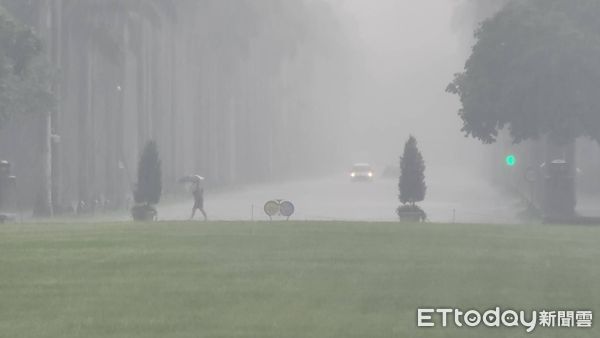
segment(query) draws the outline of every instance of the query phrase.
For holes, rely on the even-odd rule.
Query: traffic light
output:
[[[510,167],[512,167],[516,165],[516,158],[514,154],[510,154],[506,156],[505,161],[506,165]]]

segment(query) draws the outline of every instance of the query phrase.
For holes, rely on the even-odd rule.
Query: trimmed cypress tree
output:
[[[407,204],[408,203],[413,206],[418,202],[423,201],[425,197],[426,191],[425,177],[424,173],[425,169],[425,164],[422,155],[417,146],[417,142],[414,136],[411,135],[405,145],[403,155],[400,159],[400,166],[401,172],[399,180],[399,198],[402,204]]]
[[[138,180],[135,188],[134,195],[135,202],[139,204],[154,205],[158,203],[160,199],[162,191],[162,184],[161,163],[158,152],[157,146],[155,141],[149,141],[145,146],[141,155],[138,166]]]

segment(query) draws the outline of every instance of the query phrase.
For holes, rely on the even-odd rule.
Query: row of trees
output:
[[[319,159],[335,155],[336,146],[325,130],[344,121],[332,111],[344,112],[344,76],[351,65],[342,58],[351,44],[333,10],[325,2],[297,1],[143,0],[1,0],[0,4],[25,27],[38,33],[35,41],[43,41],[49,82],[44,88],[57,102],[26,111],[39,114],[26,117],[23,113],[1,124],[0,151],[15,162],[21,189],[27,197],[37,190],[39,214],[50,214],[78,201],[82,212],[99,203],[110,208],[124,205],[131,186],[137,156],[148,139],[155,139],[163,155],[163,173],[166,192],[172,191],[179,176],[199,172],[207,176],[209,185],[223,185],[268,179],[306,169],[306,163],[320,163]]]

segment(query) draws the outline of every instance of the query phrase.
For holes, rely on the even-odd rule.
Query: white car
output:
[[[354,164],[350,173],[350,177],[352,181],[371,181],[373,178],[373,171],[371,165],[367,163],[358,163]]]

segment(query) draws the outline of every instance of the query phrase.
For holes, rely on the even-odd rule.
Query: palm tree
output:
[[[94,182],[99,179],[95,173],[97,169],[104,172],[105,198],[122,201],[122,164],[126,162],[123,146],[125,139],[124,135],[125,119],[124,103],[133,96],[138,108],[137,145],[142,144],[148,136],[148,125],[147,121],[151,121],[151,94],[149,89],[152,76],[150,72],[161,67],[151,67],[148,60],[152,41],[149,36],[163,27],[165,21],[172,20],[175,15],[173,1],[151,0],[107,0],[103,1],[85,0],[63,0],[62,17],[65,22],[69,42],[66,47],[72,56],[84,47],[85,53],[83,58],[70,60],[81,63],[80,67],[67,66],[66,73],[74,69],[83,69],[84,77],[65,79],[71,88],[87,88],[83,93],[71,98],[82,103],[75,105],[81,108],[75,111],[78,124],[79,166],[78,199],[89,203],[92,198],[89,189],[96,190]],[[101,148],[104,154],[105,166],[99,168],[94,156],[96,145],[87,143],[90,136],[97,132],[107,132],[113,130],[114,136],[103,137],[105,145]],[[126,85],[126,67],[137,63],[137,78],[134,83],[138,93],[131,92]],[[101,101],[117,103],[112,105],[100,105]],[[103,120],[96,117],[99,113],[105,116]],[[100,100],[99,95],[106,97],[109,100]],[[130,60],[132,53],[135,60]]]

